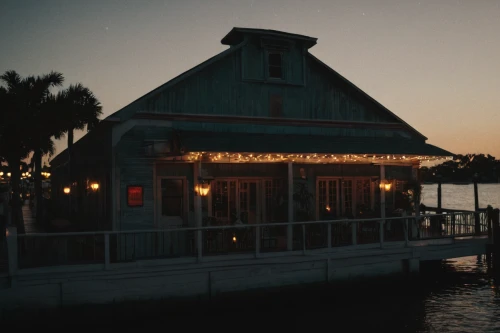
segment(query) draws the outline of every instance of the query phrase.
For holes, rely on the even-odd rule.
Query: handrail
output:
[[[154,229],[143,229],[114,231],[97,231],[54,233],[36,233],[18,234],[18,237],[43,237],[50,236],[54,237],[61,236],[83,236],[119,234],[155,233],[168,232],[210,230],[242,229],[247,228],[268,227],[281,226],[298,225],[321,224],[336,224],[345,223],[374,222],[399,220],[414,219],[421,219],[429,217],[445,216],[449,214],[429,214],[416,216],[411,215],[407,216],[392,217],[380,218],[360,219],[325,220],[315,221],[293,222],[266,223],[262,224],[251,224],[229,225],[197,227],[176,228]]]
[[[469,213],[482,212],[487,210],[487,208],[480,208],[476,211],[471,210],[467,210],[447,208],[440,208],[427,206],[423,206],[425,207],[422,207],[424,211],[437,211],[455,213]]]

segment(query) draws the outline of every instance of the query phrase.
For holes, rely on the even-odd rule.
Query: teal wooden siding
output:
[[[254,133],[277,134],[288,134],[307,135],[353,137],[389,137],[410,138],[409,134],[402,130],[393,130],[366,128],[358,128],[354,129],[329,127],[297,126],[264,125],[250,124],[215,123],[202,122],[176,121],[172,121],[173,127],[180,130],[193,131],[204,131],[218,133]]]
[[[287,165],[282,163],[270,164],[228,164],[230,163],[222,164],[208,163],[203,165],[203,170],[205,170],[209,176],[224,178],[225,177],[267,177],[280,178],[280,177],[287,178]]]
[[[293,170],[294,178],[300,178],[300,169],[304,168],[308,177],[355,177],[361,176],[368,177],[380,177],[380,165],[354,164],[323,164],[319,165],[315,164],[293,164]],[[407,181],[412,179],[411,166],[386,166],[385,169],[386,179],[392,179],[405,180]]]
[[[117,166],[120,170],[120,202],[119,227],[121,230],[140,229],[149,229],[154,227],[154,205],[153,180],[153,172],[154,160],[144,159],[143,146],[144,141],[154,129],[142,128],[133,128],[124,135],[119,143],[116,147]],[[127,207],[127,185],[139,185],[143,186],[144,203],[143,207]],[[160,131],[151,137],[162,137]]]
[[[329,71],[299,46],[295,44],[286,55],[284,64],[286,75],[285,82],[269,82],[265,80],[266,62],[265,50],[250,42],[241,49],[236,50],[177,83],[171,86],[160,89],[149,96],[135,103],[137,112],[168,113],[263,117],[270,117],[270,95],[281,95],[283,102],[283,118],[295,119],[331,120],[369,122],[387,122],[400,123],[398,119],[353,87],[343,79]],[[369,135],[377,135],[372,129],[344,129],[336,130],[335,135],[346,136]],[[309,128],[310,134],[323,134],[327,130],[323,128]],[[398,130],[410,136],[416,135],[409,130]],[[304,72],[306,76],[303,81]]]

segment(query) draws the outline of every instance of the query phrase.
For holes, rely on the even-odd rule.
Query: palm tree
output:
[[[11,202],[12,204],[12,220],[17,227],[20,234],[25,232],[22,216],[20,197],[20,178],[21,174],[20,167],[21,160],[27,157],[30,152],[30,133],[27,124],[30,120],[32,110],[33,94],[32,95],[33,80],[29,78],[22,79],[20,75],[14,71],[8,71],[0,76],[0,80],[6,87],[0,87],[0,155],[7,161],[11,174],[11,183],[13,194]]]
[[[79,83],[74,85],[70,85],[67,89],[59,93],[57,98],[64,109],[61,114],[63,130],[61,134],[55,138],[60,138],[65,131],[67,134],[68,150],[71,151],[74,139],[74,130],[83,130],[86,126],[88,131],[89,131],[96,127],[99,122],[99,117],[102,113],[102,107],[99,101],[89,89]]]
[[[54,144],[52,140],[53,136],[59,134],[54,117],[58,116],[54,109],[56,105],[52,94],[50,94],[50,88],[53,87],[61,86],[64,80],[63,75],[57,72],[52,72],[48,74],[30,78],[34,81],[33,93],[35,100],[33,107],[32,118],[29,122],[32,126],[30,130],[32,140],[30,144],[33,151],[34,177],[34,184],[36,203],[36,218],[38,223],[41,223],[43,209],[42,204],[42,181],[41,176],[42,160],[42,156],[46,154],[52,155],[54,152]]]
[[[62,73],[54,72],[37,77],[31,76],[23,78],[15,71],[7,71],[0,78],[5,86],[0,88],[1,119],[0,124],[0,154],[7,162],[12,173],[11,178],[11,183],[13,191],[13,219],[20,233],[24,233],[24,224],[22,223],[19,185],[21,160],[27,158],[31,151],[34,151],[35,173],[35,190],[39,201],[41,196],[41,158],[43,153],[49,153],[54,151],[51,138],[54,134],[53,122],[45,116],[46,110],[44,106],[50,94],[49,88],[62,85],[63,79]]]
[[[86,127],[88,131],[94,129],[99,122],[99,117],[102,113],[102,107],[99,101],[91,91],[80,83],[69,86],[66,90],[61,91],[54,97],[57,102],[60,118],[56,123],[56,127],[60,130],[55,135],[55,139],[60,139],[67,133],[68,172],[71,182],[73,179],[72,169],[71,165],[74,137],[74,130],[82,130]]]

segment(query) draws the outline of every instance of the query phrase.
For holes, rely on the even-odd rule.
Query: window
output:
[[[283,60],[283,54],[279,52],[270,52],[269,51],[268,56],[269,78],[279,79],[283,79],[283,70],[282,66]]]
[[[184,187],[183,180],[177,179],[161,179],[161,212],[162,216],[183,216]]]
[[[339,217],[346,217],[359,214],[358,208],[371,209],[371,183],[369,178],[355,177],[357,178],[326,178],[318,179],[317,184],[317,211],[319,219],[329,219]]]
[[[371,205],[371,184],[370,179],[359,179],[357,180],[356,181],[356,213],[359,213],[364,210],[370,209]]]
[[[212,215],[219,220],[223,222],[229,223],[234,216],[236,216],[236,181],[229,181],[223,180],[221,181],[217,181],[212,184]]]
[[[283,104],[282,95],[272,94],[270,97],[270,114],[269,112],[270,117],[282,117],[283,115]]]
[[[317,187],[318,189],[318,199],[319,219],[327,219],[336,218],[342,214],[338,214],[337,184],[337,180],[320,180]]]

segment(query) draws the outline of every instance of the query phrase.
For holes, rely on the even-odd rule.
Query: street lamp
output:
[[[70,192],[70,187],[64,187],[63,191],[65,195],[66,194],[69,194]]]

